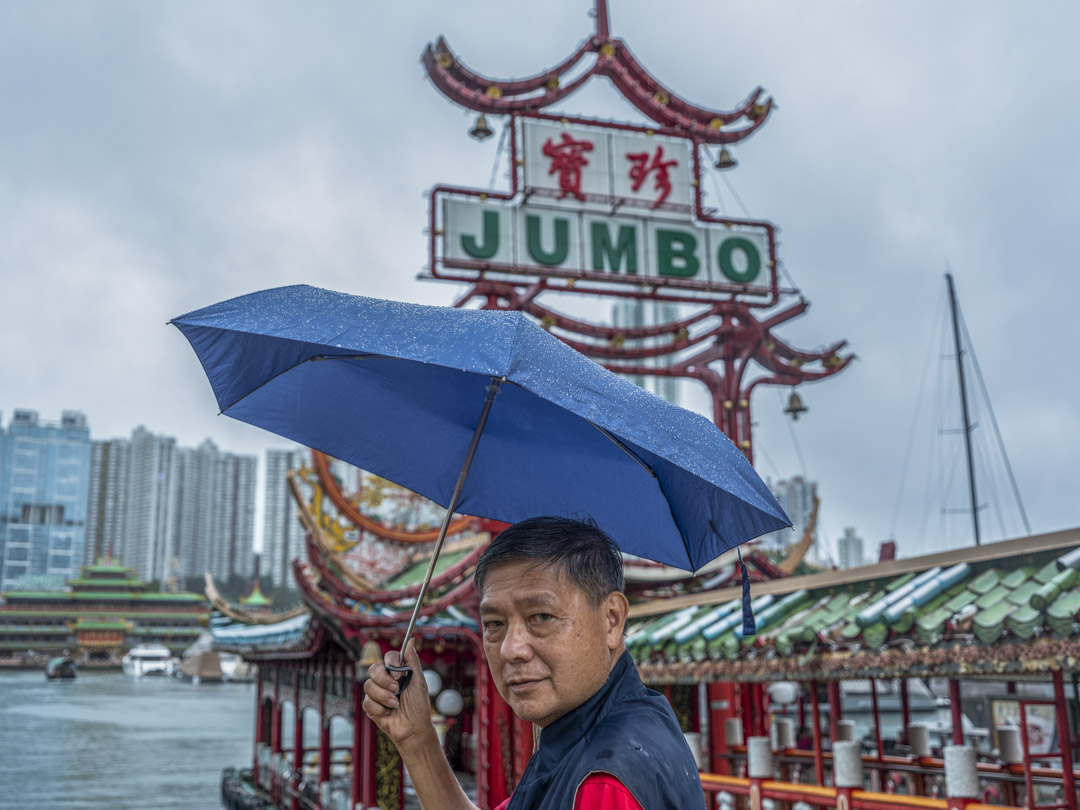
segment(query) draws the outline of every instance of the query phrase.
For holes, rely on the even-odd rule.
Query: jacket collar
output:
[[[550,771],[564,759],[569,751],[582,741],[585,737],[621,699],[642,688],[641,681],[629,652],[625,650],[617,660],[604,685],[588,700],[542,729],[540,737],[539,748],[535,755],[537,775]]]

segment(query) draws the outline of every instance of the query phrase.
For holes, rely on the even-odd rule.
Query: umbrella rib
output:
[[[647,471],[655,478],[657,477],[655,471],[624,444],[620,439],[604,428],[591,421],[589,423],[611,441],[620,449]]]
[[[631,450],[625,444],[609,431],[595,423],[590,422],[593,426],[647,471],[656,482],[668,506],[674,524],[682,541],[686,555],[691,567],[691,572],[694,573],[694,565],[692,556],[683,532],[679,525],[675,514],[671,507],[670,501],[659,478],[654,470]]]
[[[305,358],[273,375],[245,393],[234,401],[220,410],[218,415],[223,415],[245,399],[285,374],[305,363],[333,359],[393,359],[384,355],[370,354],[357,354],[330,355],[313,355]]]

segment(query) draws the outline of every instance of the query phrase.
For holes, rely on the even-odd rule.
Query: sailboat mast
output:
[[[974,529],[975,545],[981,545],[976,488],[971,437],[972,426],[969,417],[958,316],[957,311],[957,304],[953,279],[951,273],[945,273],[948,290],[958,371],[964,437],[966,450],[972,519]]]

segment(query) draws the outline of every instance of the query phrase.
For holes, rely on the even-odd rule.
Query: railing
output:
[[[890,755],[880,757],[871,754],[863,756],[863,764],[870,790],[853,793],[857,807],[863,810],[944,807],[945,787],[944,760],[933,757],[918,758]],[[981,799],[986,805],[1020,807],[1032,805],[1024,800],[1030,790],[1036,793],[1037,806],[1042,806],[1047,793],[1056,794],[1064,790],[1064,778],[1061,769],[1037,765],[1025,769],[1022,765],[981,762],[977,766],[980,779]],[[763,797],[780,801],[835,806],[836,788],[814,785],[814,752],[789,750],[774,757],[776,772],[782,780],[763,782]],[[737,796],[748,796],[750,780],[740,775],[732,776],[702,772],[701,778],[707,794],[714,798],[724,792]],[[746,754],[744,746],[737,746],[732,753],[715,755],[715,761],[727,763],[731,774],[746,774]],[[827,783],[831,781],[832,755],[826,751],[823,758]]]

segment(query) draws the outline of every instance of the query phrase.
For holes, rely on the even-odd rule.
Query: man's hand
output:
[[[406,649],[405,662],[414,672],[411,682],[403,694],[398,694],[398,682],[393,673],[389,672],[383,664],[373,664],[369,670],[369,678],[364,686],[365,696],[363,710],[400,750],[423,742],[427,736],[436,737],[431,717],[431,707],[420,660],[415,650],[415,642],[411,641]],[[384,656],[384,664],[393,665],[399,664],[400,656],[398,651],[392,650]]]

